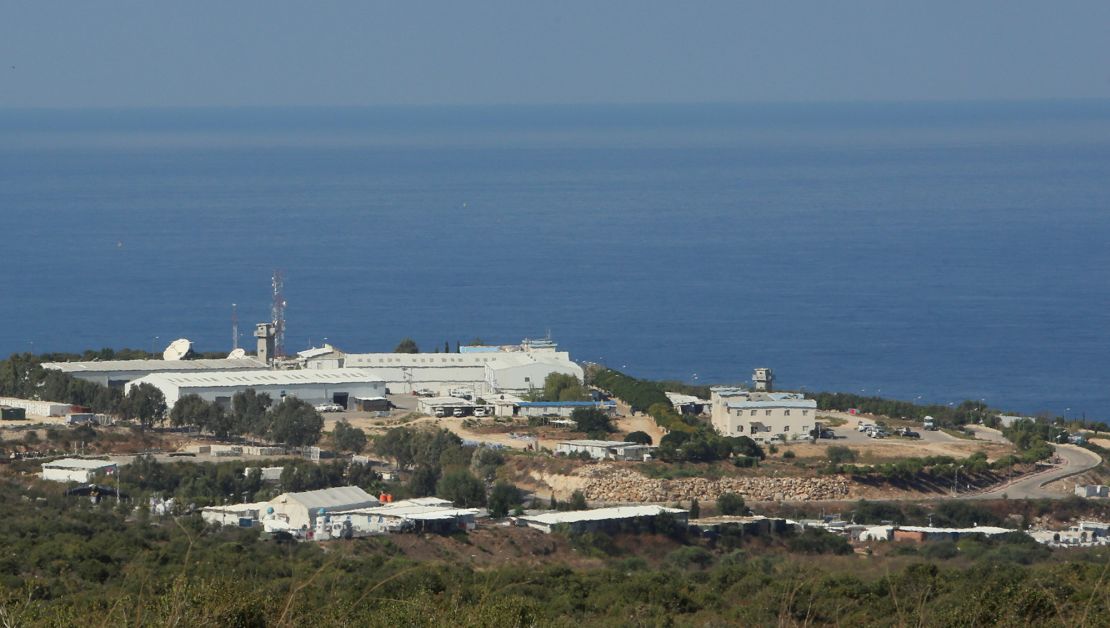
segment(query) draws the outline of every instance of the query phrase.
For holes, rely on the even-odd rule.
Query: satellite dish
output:
[[[241,359],[247,357],[246,351],[242,348],[237,348],[228,353],[227,359]]]
[[[163,359],[167,361],[177,361],[185,359],[191,354],[191,341],[185,338],[181,338],[174,341],[167,347],[163,353]]]

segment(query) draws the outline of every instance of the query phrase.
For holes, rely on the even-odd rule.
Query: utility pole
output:
[[[231,319],[232,325],[232,349],[233,351],[239,348],[238,342],[239,340],[238,321],[237,310],[237,304],[233,303],[232,306],[232,315]]]

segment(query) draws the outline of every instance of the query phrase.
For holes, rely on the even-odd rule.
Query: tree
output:
[[[175,427],[181,427],[189,425],[204,426],[208,423],[208,419],[211,411],[211,405],[197,394],[188,394],[179,398],[170,413],[170,424]]]
[[[693,498],[688,513],[689,519],[693,520],[700,518],[700,505],[697,499]]]
[[[166,408],[166,402],[165,397],[161,390],[149,383],[141,383],[132,386],[128,392],[125,403],[125,415],[127,419],[137,418],[143,428],[151,427],[155,421],[164,421]]]
[[[748,511],[743,497],[737,494],[729,492],[724,492],[717,499],[717,508],[720,514],[725,515],[745,515]]]
[[[365,448],[367,441],[365,433],[362,429],[354,427],[346,420],[341,420],[335,426],[333,433],[333,438],[337,449],[344,451],[352,451],[356,453],[360,452]]]
[[[585,496],[580,490],[577,490],[572,493],[569,505],[571,510],[584,510],[588,508]]]
[[[627,442],[631,442],[646,445],[653,445],[653,440],[650,435],[643,431],[634,431],[624,436],[624,440]]]
[[[451,500],[454,505],[461,507],[472,507],[484,505],[486,501],[485,487],[481,481],[465,469],[456,469],[445,474],[436,485],[436,492],[439,497]]]
[[[414,354],[420,352],[416,343],[412,338],[406,337],[400,341],[400,342],[395,348],[393,352],[396,353],[401,353]]]
[[[288,397],[269,412],[270,434],[272,439],[290,446],[297,446],[312,445],[318,442],[324,425],[323,417],[317,412],[313,406],[302,400],[292,397]]]
[[[577,426],[576,429],[582,432],[612,432],[613,428],[611,424],[609,415],[598,408],[576,408],[571,415],[571,419],[575,421]]]
[[[521,502],[521,494],[519,489],[514,485],[503,481],[495,484],[489,495],[488,502],[489,515],[494,518],[501,518],[507,516],[510,510]]]
[[[544,381],[544,386],[542,394],[542,401],[580,401],[589,400],[590,396],[583,388],[581,383],[575,375],[571,374],[554,372],[547,375]]]
[[[264,436],[269,430],[267,412],[273,402],[268,393],[259,394],[251,387],[232,396],[231,424],[228,431],[237,434],[252,434],[258,436]]]

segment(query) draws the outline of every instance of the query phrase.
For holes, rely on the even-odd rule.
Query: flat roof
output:
[[[94,470],[115,466],[118,463],[108,460],[77,459],[71,458],[65,458],[41,464],[43,468],[75,469]]]
[[[791,408],[816,409],[817,405],[816,400],[808,399],[800,399],[798,400],[782,400],[752,401],[730,401],[726,403],[728,408],[752,409],[763,408]]]
[[[369,369],[349,368],[336,369],[264,370],[199,373],[157,373],[146,376],[135,381],[155,384],[164,383],[181,387],[233,387],[268,386],[325,383],[331,384],[344,383],[384,383],[383,378],[375,371]]]
[[[262,369],[267,365],[253,357],[232,359],[161,360],[157,359],[57,362],[42,363],[42,367],[67,373],[96,372],[117,372],[136,371],[167,372],[237,370]]]
[[[687,513],[684,509],[671,508],[655,505],[646,505],[642,506],[631,506],[604,508],[592,510],[547,513],[538,515],[517,517],[518,519],[548,525],[554,525],[566,523],[574,523],[586,521],[599,521],[640,517],[647,516],[655,516],[665,513]]]
[[[603,401],[599,402],[591,401],[557,401],[553,402],[545,401],[522,401],[515,404],[521,407],[615,407],[616,403],[613,401]]]
[[[625,447],[639,444],[637,443],[622,441],[610,441],[586,439],[582,439],[580,440],[570,440],[557,442],[560,445],[569,445],[591,447]]]

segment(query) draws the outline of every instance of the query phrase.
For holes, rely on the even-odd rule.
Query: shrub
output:
[[[786,450],[785,452],[784,450],[782,457],[785,459],[794,459],[796,456],[795,452],[791,450]]]
[[[856,461],[858,457],[857,452],[850,448],[843,446],[831,445],[826,448],[826,454],[831,464],[838,465],[848,463],[852,463]]]
[[[748,511],[743,497],[734,493],[726,492],[720,495],[717,500],[717,508],[719,513],[723,515],[745,515]]]
[[[809,554],[823,554],[830,553],[840,555],[852,553],[852,548],[846,539],[820,528],[807,528],[806,530],[790,539],[787,544],[790,551]]]

